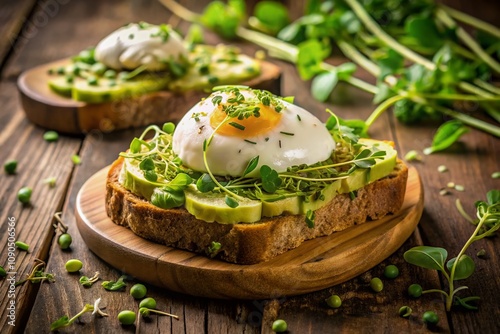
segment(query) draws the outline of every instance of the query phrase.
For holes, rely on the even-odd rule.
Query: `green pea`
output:
[[[58,140],[59,136],[57,132],[55,131],[48,131],[44,133],[43,137],[45,141],[50,142],[54,142]]]
[[[83,267],[83,263],[80,260],[76,259],[71,259],[67,261],[65,265],[66,270],[71,273],[74,272],[78,272]]]
[[[130,295],[136,299],[139,299],[144,298],[147,293],[147,287],[142,284],[136,284],[132,286],[130,290]]]
[[[398,312],[400,317],[406,318],[410,317],[411,313],[412,313],[412,309],[410,307],[406,306],[402,306],[399,310]]]
[[[26,251],[28,251],[29,247],[29,245],[21,241],[15,241],[15,246],[20,249]]]
[[[61,234],[58,239],[58,243],[60,247],[60,248],[64,250],[69,248],[72,242],[72,238],[70,234],[66,233],[62,234]]]
[[[32,193],[32,189],[29,187],[24,187],[19,190],[17,195],[18,199],[21,203],[26,204],[30,202],[31,197]]]
[[[397,266],[393,265],[389,265],[385,267],[384,271],[384,275],[386,278],[393,279],[399,276],[399,270]]]
[[[408,293],[411,297],[416,298],[420,297],[422,294],[422,287],[418,284],[413,284],[408,287]]]
[[[157,304],[156,300],[150,297],[144,299],[140,302],[139,307],[142,308],[155,309],[157,305]]]
[[[274,321],[272,325],[272,329],[273,331],[278,333],[285,332],[287,329],[287,324],[284,320],[280,319],[278,319]]]
[[[91,86],[97,86],[98,84],[98,80],[97,78],[93,76],[89,76],[87,79],[87,84]]]
[[[325,300],[328,306],[332,308],[338,308],[341,306],[342,302],[341,298],[337,295],[333,295],[331,296]]]
[[[4,169],[6,173],[10,175],[15,174],[17,167],[18,162],[17,161],[12,159],[13,160],[9,160],[4,163]]]
[[[0,267],[0,277],[5,277],[7,274],[6,270],[1,266]]]
[[[427,311],[423,314],[422,318],[425,324],[435,325],[439,322],[439,318],[437,314],[433,311]]]
[[[104,72],[104,77],[107,78],[111,79],[116,77],[117,74],[115,70],[109,69]]]
[[[117,316],[119,322],[124,325],[130,325],[134,323],[136,318],[136,314],[134,311],[128,310],[123,310],[118,314],[118,318]]]
[[[371,289],[375,292],[379,292],[383,290],[383,283],[380,278],[376,277],[375,277],[371,279],[370,284]]]

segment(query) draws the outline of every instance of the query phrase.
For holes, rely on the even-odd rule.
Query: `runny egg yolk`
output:
[[[218,128],[217,133],[226,136],[244,138],[254,137],[258,135],[264,134],[276,127],[282,116],[282,114],[273,108],[262,104],[258,104],[260,116],[259,117],[251,116],[242,120],[235,118],[230,119]],[[223,110],[221,105],[219,105],[210,116],[210,124],[213,129],[217,128],[226,118],[226,114]],[[238,125],[231,125],[231,123],[237,123]]]

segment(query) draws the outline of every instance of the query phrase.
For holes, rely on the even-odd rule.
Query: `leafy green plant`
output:
[[[475,268],[475,264],[472,258],[465,253],[470,245],[474,242],[486,237],[492,236],[500,227],[500,190],[492,190],[487,193],[487,201],[479,201],[475,203],[477,219],[469,221],[476,226],[474,231],[457,256],[448,260],[448,253],[446,249],[438,247],[424,246],[418,246],[411,249],[404,253],[404,258],[408,263],[419,266],[423,268],[439,271],[448,282],[448,291],[437,289],[424,290],[420,293],[428,293],[435,292],[443,294],[446,299],[446,308],[449,312],[453,304],[457,304],[469,309],[478,309],[469,302],[480,299],[476,296],[472,296],[461,298],[456,295],[458,292],[468,288],[465,286],[455,287],[455,282],[470,277],[474,272]]]
[[[21,285],[28,281],[32,283],[41,283],[45,281],[50,282],[54,282],[55,280],[55,275],[44,271],[46,265],[44,261],[37,259],[35,259],[35,265],[29,274],[28,274],[26,278],[19,281],[15,283],[15,286]]]
[[[125,280],[127,277],[126,275],[122,275],[116,282],[114,281],[106,281],[102,282],[102,284],[103,288],[109,291],[117,291],[121,290],[126,287],[126,283]]]
[[[55,321],[51,323],[50,330],[53,331],[69,326],[85,313],[92,312],[92,314],[98,314],[102,317],[106,317],[109,315],[102,311],[99,307],[99,305],[101,298],[98,298],[94,303],[94,305],[89,304],[85,304],[82,310],[74,316],[70,318],[66,315],[63,316]]]

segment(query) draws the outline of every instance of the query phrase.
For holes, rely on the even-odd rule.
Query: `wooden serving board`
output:
[[[420,178],[415,168],[410,167],[404,205],[399,213],[378,220],[355,226],[341,232],[307,241],[297,248],[289,251],[267,262],[253,265],[240,265],[223,262],[190,252],[154,243],[137,236],[127,228],[114,224],[108,217],[105,211],[105,184],[108,168],[99,171],[88,180],[79,191],[76,202],[76,219],[79,230],[88,247],[98,256],[117,269],[131,275],[144,282],[187,294],[213,298],[262,299],[301,294],[326,288],[346,281],[374,267],[397,250],[413,232],[417,225],[423,210],[423,193]]]
[[[81,134],[97,130],[105,133],[117,130],[154,124],[159,124],[169,121],[177,122],[195,104],[209,93],[202,91],[192,91],[184,93],[176,93],[168,91],[162,91],[146,94],[139,97],[104,103],[90,104],[73,100],[55,93],[48,87],[48,82],[51,78],[49,70],[70,64],[70,59],[68,58],[35,67],[22,73],[19,77],[17,83],[24,111],[28,119],[39,126],[64,133],[73,134]],[[281,71],[279,67],[269,62],[261,61],[261,75],[240,84],[255,88],[268,90],[276,94],[280,95]]]

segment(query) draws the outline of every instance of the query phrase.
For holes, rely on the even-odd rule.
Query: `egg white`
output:
[[[254,157],[259,156],[259,163],[256,169],[249,176],[256,176],[261,165],[267,165],[278,172],[284,172],[289,167],[304,164],[309,165],[326,160],[330,157],[335,147],[335,142],[323,123],[313,115],[304,109],[296,105],[283,101],[282,115],[277,125],[265,133],[244,138],[224,135],[216,133],[206,150],[208,166],[213,174],[223,176],[241,176],[249,162]],[[210,123],[210,116],[216,109],[212,101],[213,96],[220,95],[223,103],[228,99],[228,92],[214,92],[211,96],[200,102],[191,108],[177,125],[173,137],[172,149],[182,160],[184,165],[196,171],[207,172],[203,157],[203,143],[215,132]],[[254,92],[248,91],[240,91],[247,97],[251,96]]]

